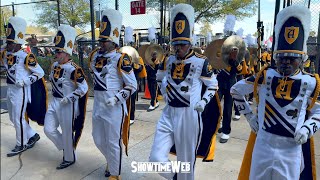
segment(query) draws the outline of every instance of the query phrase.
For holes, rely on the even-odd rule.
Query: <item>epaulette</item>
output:
[[[118,68],[118,72],[121,74],[120,72],[123,71],[127,73],[131,73],[130,72],[132,69],[132,63],[131,58],[128,54],[124,53],[120,53],[122,54],[118,61],[118,65],[117,63]]]
[[[77,69],[80,68],[76,63],[72,61],[71,64],[73,67]]]
[[[95,54],[99,49],[100,48],[97,48],[93,50],[89,55],[89,63],[93,62],[92,61],[92,59]]]
[[[257,105],[259,102],[259,97],[257,91],[258,86],[260,77],[263,75],[263,82],[262,80],[261,85],[264,81],[266,72],[268,70],[269,66],[270,65],[267,65],[263,66],[261,70],[257,73],[254,83],[254,89],[253,94],[256,100]]]
[[[37,64],[36,56],[32,53],[28,53],[25,59],[25,65],[28,69],[31,65],[31,67],[35,67]]]
[[[305,71],[306,70],[301,70],[302,74],[305,75],[310,75],[311,77],[315,77],[315,74],[310,73]]]
[[[196,52],[195,51],[195,56],[199,58],[207,59],[207,57],[203,55]]]
[[[5,48],[2,52],[1,50],[0,56],[0,60],[1,64],[3,64],[3,60],[6,55],[6,51],[7,52]]]
[[[315,90],[313,94],[313,96],[311,102],[308,107],[307,110],[311,110],[318,98],[320,93],[320,79],[319,74],[314,74],[314,78],[316,79],[316,85]]]

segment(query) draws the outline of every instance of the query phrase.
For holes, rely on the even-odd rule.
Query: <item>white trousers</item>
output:
[[[191,107],[177,108],[166,105],[158,122],[156,130],[153,144],[150,157],[150,162],[169,162],[168,155],[171,147],[175,144],[177,159],[177,161],[190,162],[191,168],[190,173],[178,173],[177,176],[178,180],[194,180],[194,175],[196,156],[196,152],[200,142],[201,138],[202,128],[202,124],[201,115]],[[172,179],[174,175],[173,173],[160,173],[160,175],[168,179]]]
[[[17,87],[16,85],[8,84],[7,95],[7,104],[10,121],[13,123],[16,131],[16,145],[20,146],[22,145],[26,145],[29,139],[30,138],[36,134],[36,133],[31,127],[27,121],[26,122],[25,115],[27,106],[28,98],[27,87]]]
[[[302,146],[296,144],[293,138],[284,137],[271,134],[261,129],[258,133],[252,156],[252,160],[250,172],[250,180],[298,180],[303,169],[302,168]]]
[[[125,114],[123,105],[119,104],[119,102],[114,106],[106,106],[106,98],[114,97],[115,93],[108,91],[95,91],[94,94],[93,117],[92,118],[92,134],[95,144],[100,151],[106,159],[111,176],[112,175],[118,176],[121,172],[122,150],[122,128]]]
[[[69,103],[62,105],[60,102],[62,98],[53,97],[49,105],[45,118],[44,127],[44,131],[47,137],[54,143],[58,150],[63,150],[63,156],[64,160],[69,161],[75,161],[76,159],[75,154],[75,150],[73,145],[74,139],[72,127],[74,119],[78,113],[78,108],[77,101],[73,103]],[[59,125],[60,125],[62,132],[58,130]]]

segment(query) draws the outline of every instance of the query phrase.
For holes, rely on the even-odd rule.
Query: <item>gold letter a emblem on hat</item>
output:
[[[292,44],[297,38],[299,34],[299,27],[296,27],[293,26],[289,27],[285,27],[285,32],[284,37],[285,35],[285,40],[290,44]]]
[[[184,31],[185,27],[185,20],[179,20],[175,22],[175,27],[176,31],[180,34]]]

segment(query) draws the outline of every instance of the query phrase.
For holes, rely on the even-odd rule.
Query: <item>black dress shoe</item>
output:
[[[106,170],[105,173],[105,177],[110,177],[111,176],[110,172]]]
[[[111,176],[110,172],[108,168],[108,164],[106,167],[105,173],[105,177],[110,177]]]
[[[20,146],[16,145],[14,149],[10,151],[7,155],[7,157],[11,157],[22,153],[23,151],[27,150],[27,146],[26,145],[22,146]]]
[[[40,140],[40,136],[37,132],[35,135],[30,138],[27,144],[27,148],[29,149],[33,147],[34,146],[36,142]]]
[[[66,168],[75,163],[75,161],[63,161],[56,169],[58,170]]]
[[[176,172],[172,180],[177,180],[177,174]]]

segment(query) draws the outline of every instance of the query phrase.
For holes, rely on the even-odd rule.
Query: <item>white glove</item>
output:
[[[252,113],[252,112],[245,114],[245,116],[251,128],[254,133],[257,133],[259,129],[258,118],[258,116],[257,115]]]
[[[203,112],[205,108],[206,104],[207,103],[203,100],[202,100],[198,102],[197,102],[194,108],[195,110],[199,112]]]
[[[15,83],[15,85],[19,87],[23,87],[24,85],[24,81],[22,80],[17,80]]]
[[[118,101],[119,100],[115,97],[110,97],[112,98],[108,98],[106,101],[106,104],[109,106],[114,106]]]
[[[307,142],[309,135],[309,131],[306,127],[302,126],[295,134],[294,140],[295,140],[297,144],[303,144]]]
[[[64,105],[68,103],[69,103],[69,99],[66,97],[62,98],[63,99],[59,102]]]

